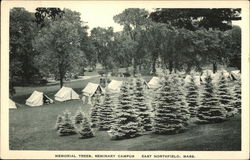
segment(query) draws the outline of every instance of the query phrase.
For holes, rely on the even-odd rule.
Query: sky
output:
[[[87,6],[75,6],[68,8],[70,9],[81,13],[81,19],[85,24],[89,26],[89,28],[88,32],[90,32],[91,29],[98,26],[107,28],[108,27],[112,26],[114,29],[114,31],[120,31],[122,30],[122,26],[114,22],[113,17],[118,14],[124,12],[122,11],[128,7],[124,6],[114,6],[116,7],[109,5],[103,6],[99,5],[95,5],[95,7]],[[241,26],[242,21],[232,21],[233,25],[236,25]],[[25,8],[29,11],[35,12],[35,7],[31,7],[33,6]],[[155,8],[151,8],[143,7],[148,11],[153,11],[154,9]]]

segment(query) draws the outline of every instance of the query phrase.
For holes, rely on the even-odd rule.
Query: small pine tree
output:
[[[112,99],[111,98],[111,93],[107,90],[106,89],[105,98],[104,96],[104,101],[103,105],[100,106],[99,115],[99,130],[109,130],[111,127],[112,123],[114,123],[113,108],[114,108]]]
[[[93,132],[90,125],[89,121],[87,117],[83,115],[83,118],[80,124],[80,129],[78,130],[79,138],[83,139],[86,138],[90,138],[94,136]]]
[[[237,112],[235,108],[234,107],[232,94],[225,76],[223,72],[222,71],[219,79],[218,88],[218,94],[220,105],[220,106],[225,108],[227,112],[226,115],[227,117],[231,117]]]
[[[241,79],[238,79],[235,84],[234,89],[235,97],[235,101],[234,105],[236,109],[237,109],[240,114],[241,112]]]
[[[124,82],[120,90],[119,101],[117,107],[116,105],[115,115],[116,119],[115,123],[111,126],[111,131],[110,129],[109,133],[112,139],[122,139],[135,137],[140,135],[141,134],[140,130],[139,121],[136,114],[131,102],[132,99],[131,99],[127,82]]]
[[[71,120],[71,116],[70,118],[71,113],[69,111],[65,111],[63,114],[63,120],[61,124],[58,129],[58,132],[56,132],[60,135],[58,136],[65,136],[72,135],[76,134],[75,127]]]
[[[197,107],[198,109],[199,103],[199,89],[197,85],[195,83],[195,78],[193,74],[191,74],[191,78],[189,83],[187,85],[187,92],[186,99],[188,106],[189,111],[190,113],[190,117],[196,117]]]
[[[201,123],[216,123],[224,121],[226,118],[226,111],[224,107],[220,106],[217,94],[216,89],[213,83],[212,84],[212,79],[210,74],[207,74],[207,76],[205,78],[204,90],[202,95],[201,98],[201,104],[198,109],[197,114],[198,119],[200,119],[196,122]]]
[[[76,124],[80,124],[82,122],[84,113],[83,113],[81,108],[79,106],[79,109],[77,111],[75,116],[74,117],[74,123]]]
[[[154,124],[154,132],[158,134],[171,134],[183,132],[185,128],[183,122],[179,117],[180,117],[181,110],[179,105],[176,105],[177,98],[178,94],[174,88],[175,87],[173,82],[170,78],[170,76],[165,76],[164,81],[163,79],[163,84],[162,88],[160,88],[159,92],[159,97],[155,111]]]
[[[55,124],[55,128],[57,131],[60,127],[63,121],[63,119],[62,115],[58,115],[57,117],[56,126]]]
[[[134,96],[134,106],[136,110],[137,114],[141,121],[140,120],[140,124],[142,127],[142,131],[148,131],[152,130],[152,126],[150,113],[150,109],[148,105],[146,103],[145,95],[143,86],[143,82],[141,78],[137,78],[136,80]]]
[[[98,91],[95,95],[94,100],[94,102],[91,108],[91,112],[90,114],[92,126],[90,127],[97,127],[99,118],[99,111],[101,104],[100,96],[101,96],[99,92]]]
[[[187,122],[190,118],[190,114],[188,106],[186,101],[184,83],[185,85],[184,79],[180,76],[182,75],[174,75],[173,79],[175,84],[175,87],[172,89],[175,89],[177,93],[177,101],[175,103],[180,106],[180,110],[179,119],[181,119],[183,124],[186,126],[189,124]]]

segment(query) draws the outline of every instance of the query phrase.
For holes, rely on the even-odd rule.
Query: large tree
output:
[[[13,86],[19,82],[19,84],[29,84],[31,81],[32,83],[31,79],[34,75],[38,73],[38,69],[35,67],[34,63],[33,58],[36,54],[36,53],[33,48],[32,44],[32,40],[33,38],[36,34],[37,29],[34,22],[34,16],[29,12],[22,8],[14,8],[10,10],[10,47],[9,51],[10,61],[9,73],[10,81],[10,92],[11,90],[13,94],[14,93]]]
[[[114,32],[112,27],[105,28],[99,27],[91,29],[91,33],[90,38],[91,38],[93,46],[94,46],[94,51],[97,56],[98,62],[102,64],[105,69],[105,70],[112,69],[114,66],[114,54],[115,56],[114,48],[115,50],[114,43]]]
[[[225,33],[225,37],[224,42],[226,46],[227,50],[227,55],[229,63],[229,66],[239,68],[237,69],[241,70],[241,28],[238,26],[233,26],[233,28]]]
[[[63,87],[63,80],[67,71],[72,71],[75,65],[79,63],[82,58],[83,53],[80,48],[80,43],[81,39],[79,35],[84,28],[81,26],[80,13],[76,12],[67,9],[63,9],[64,13],[61,17],[55,17],[55,19],[48,24],[48,26],[43,27],[39,33],[35,38],[34,43],[33,43],[36,49],[40,54],[36,57],[38,66],[43,70],[48,73],[52,73],[59,76],[60,82],[60,86]]]
[[[180,9],[172,8],[174,9],[166,8],[159,8],[150,14],[150,16],[154,21],[158,22],[167,23],[178,28],[185,28],[189,30],[195,30],[202,27],[207,29],[212,28],[212,29],[227,30],[232,28],[232,20],[241,20],[240,13],[241,15],[241,9],[239,8],[214,8],[192,9]]]
[[[137,65],[141,64],[141,59],[140,57],[146,52],[143,52],[144,40],[140,39],[142,38],[144,38],[140,35],[144,33],[142,31],[146,29],[145,26],[146,25],[149,23],[149,18],[148,20],[149,13],[145,9],[135,8],[128,8],[130,9],[126,9],[121,13],[113,17],[114,21],[119,24],[123,26],[123,33],[129,37],[130,45],[131,48],[132,46],[132,50],[128,50],[130,51],[128,55],[132,57],[132,64],[134,69],[133,72],[134,76],[137,71]]]

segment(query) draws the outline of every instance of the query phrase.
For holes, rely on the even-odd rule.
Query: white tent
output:
[[[211,70],[205,69],[207,70],[203,70],[203,72],[202,76],[204,76],[208,74],[213,75],[213,71]]]
[[[217,72],[214,74],[212,74],[212,82],[214,83],[218,83],[220,80],[222,72],[223,72],[223,76],[228,80],[230,79],[230,75],[226,70],[222,70],[218,72]]]
[[[115,93],[119,93],[120,91],[120,89],[122,85],[123,81],[112,80],[108,85],[107,88],[110,92]]]
[[[235,71],[231,71],[230,75],[231,73],[231,77],[233,80],[237,80],[240,79],[241,75],[240,70],[233,70]]]
[[[55,95],[55,100],[60,101],[65,101],[73,99],[80,99],[79,96],[72,88],[66,87],[63,86]]]
[[[91,100],[93,95],[98,91],[101,93],[104,93],[105,92],[103,88],[98,84],[93,83],[89,82],[86,87],[82,90],[84,96],[83,96],[82,100],[85,101],[86,101],[86,99],[88,100],[88,104],[92,104]]]
[[[158,77],[151,77],[153,78],[149,81],[148,85],[150,89],[156,89],[161,87],[160,80],[160,78]]]
[[[15,102],[10,99],[9,100],[9,108],[12,109],[17,109]]]
[[[201,79],[200,78],[202,77],[198,76],[194,76],[194,81],[196,85],[200,85],[200,81]],[[184,80],[185,84],[186,85],[191,82],[191,75],[187,75]]]
[[[34,91],[33,92],[30,97],[26,100],[26,105],[32,106],[32,107],[36,106],[40,106],[44,104],[45,103],[53,103],[53,100],[51,99],[42,92]]]

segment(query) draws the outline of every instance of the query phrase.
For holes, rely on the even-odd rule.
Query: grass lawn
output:
[[[14,101],[19,103],[17,110],[10,110],[9,114],[10,120],[10,129],[9,127],[10,135],[10,149],[13,150],[136,150],[180,150],[213,151],[224,151],[241,150],[241,117],[238,115],[225,122],[216,124],[197,125],[193,124],[189,126],[187,131],[183,133],[174,135],[157,135],[152,133],[135,138],[123,140],[111,140],[106,131],[99,131],[95,130],[95,137],[87,139],[78,139],[78,135],[59,137],[54,129],[55,122],[58,114],[60,114],[66,109],[70,111],[74,114],[78,107],[82,106],[87,116],[90,110],[90,105],[83,105],[80,100],[76,100],[64,102],[57,102],[39,107],[29,107],[24,105],[25,101],[34,90],[42,91],[50,97],[54,99],[54,94],[59,90],[59,85],[32,87],[16,87],[17,94],[13,98]],[[66,82],[65,85],[71,87],[80,94],[82,90],[88,82],[99,82],[99,77],[91,79],[71,82]],[[150,77],[146,77],[147,81],[151,78]],[[115,78],[121,80],[123,78]]]
[[[232,118],[228,121],[216,124],[196,125],[190,125],[188,130],[184,133],[173,135],[160,135],[150,134],[131,139],[121,140],[111,140],[106,131],[95,131],[95,137],[87,139],[78,139],[78,135],[59,137],[54,129],[55,122],[58,114],[62,113],[66,109],[70,111],[74,114],[78,107],[82,105],[81,100],[72,100],[74,101],[62,102],[58,102],[40,107],[29,108],[27,107],[20,108],[16,110],[10,110],[10,149],[13,150],[197,150],[202,151],[209,150],[207,151],[218,150],[241,150],[241,117],[237,116]],[[89,114],[90,105],[84,105],[83,107],[86,114]]]

